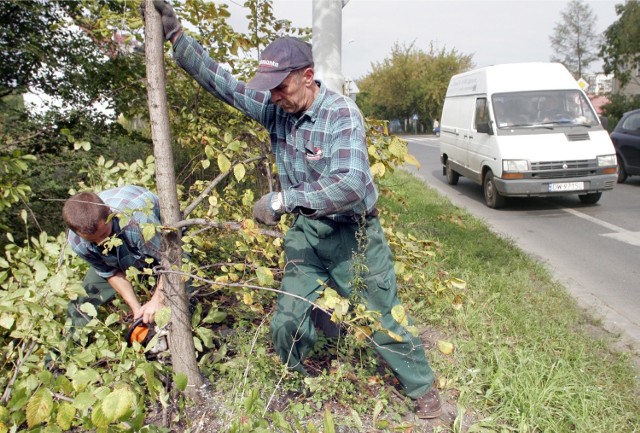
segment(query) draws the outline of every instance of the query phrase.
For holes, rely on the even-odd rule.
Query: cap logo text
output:
[[[259,60],[259,65],[265,65],[267,66],[278,67],[280,63],[272,60],[268,60],[262,59],[264,60]]]

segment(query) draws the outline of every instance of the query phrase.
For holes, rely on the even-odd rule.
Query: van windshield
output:
[[[499,129],[508,128],[546,127],[551,128],[560,125],[580,125],[587,126],[598,125],[598,119],[583,93],[577,90],[553,90],[551,91],[539,91],[495,94],[492,97],[492,110],[494,123]]]

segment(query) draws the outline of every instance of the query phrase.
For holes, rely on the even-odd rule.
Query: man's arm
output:
[[[123,273],[119,271],[111,277],[107,278],[108,283],[112,286],[132,310],[134,320],[142,316],[144,323],[153,323],[156,313],[164,304],[164,294],[162,288],[162,279],[160,279],[154,293],[149,301],[143,305],[140,304],[132,286]]]
[[[127,304],[131,308],[134,318],[140,317],[139,313],[141,306],[136,296],[133,288],[130,282],[126,279],[125,275],[122,271],[118,271],[112,276],[107,278],[107,282],[111,285]]]

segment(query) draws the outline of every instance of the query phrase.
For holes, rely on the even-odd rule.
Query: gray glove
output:
[[[253,213],[254,219],[260,223],[264,224],[268,226],[275,226],[281,220],[282,213],[275,211],[272,206],[272,200],[276,200],[276,194],[278,194],[274,192],[263,195],[254,205]]]
[[[164,38],[167,40],[171,40],[176,34],[182,30],[181,25],[171,5],[165,0],[153,0],[154,7],[161,15],[161,19],[163,27]],[[141,4],[141,12],[144,21],[146,0],[143,0]]]

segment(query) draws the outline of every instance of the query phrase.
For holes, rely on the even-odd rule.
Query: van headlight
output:
[[[530,164],[528,160],[503,160],[503,172],[525,172],[530,171]]]
[[[615,154],[612,154],[608,155],[603,155],[597,156],[597,160],[598,164],[599,167],[612,166],[616,166],[617,162]]]

